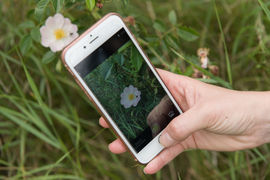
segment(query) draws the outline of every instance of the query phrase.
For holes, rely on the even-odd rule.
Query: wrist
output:
[[[270,92],[249,92],[251,95],[248,97],[252,99],[251,100],[252,104],[251,103],[252,109],[250,112],[252,115],[255,127],[254,131],[256,138],[258,141],[258,145],[264,144],[270,142]]]

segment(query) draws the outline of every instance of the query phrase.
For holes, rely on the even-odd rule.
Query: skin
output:
[[[160,142],[165,148],[162,152],[146,165],[143,171],[147,174],[154,174],[186,149],[200,149],[216,151],[234,151],[252,148],[259,146],[270,141],[270,92],[251,92],[230,90],[223,88],[207,84],[184,76],[178,75],[162,70],[158,70],[158,72],[184,113],[172,120],[162,133],[160,137]],[[119,154],[126,152],[126,148],[118,138],[108,146],[112,153]],[[99,121],[100,125],[105,128],[109,127],[105,120],[101,117]]]

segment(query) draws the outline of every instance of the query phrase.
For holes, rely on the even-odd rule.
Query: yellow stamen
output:
[[[134,94],[129,94],[128,98],[129,100],[133,100],[135,98]]]
[[[59,40],[65,37],[66,37],[66,32],[65,34],[64,30],[60,29],[56,29],[54,32],[54,33],[56,40]]]

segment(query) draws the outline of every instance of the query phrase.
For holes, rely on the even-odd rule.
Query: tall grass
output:
[[[269,179],[270,170],[269,161],[270,148],[268,144],[255,149],[235,152],[215,152],[196,150],[184,152],[161,171],[151,176],[143,174],[142,167],[132,160],[129,154],[115,155],[110,153],[107,146],[114,138],[109,130],[103,130],[98,124],[98,115],[89,101],[64,68],[59,60],[59,54],[53,54],[41,46],[37,31],[47,17],[57,12],[61,12],[79,26],[79,31],[82,32],[106,13],[113,11],[119,13],[123,16],[134,16],[137,24],[131,28],[153,63],[158,67],[177,73],[191,76],[193,72],[193,67],[198,67],[198,59],[195,54],[199,47],[210,47],[210,62],[220,67],[220,75],[216,77],[206,72],[211,78],[208,82],[229,88],[241,90],[269,90],[270,84],[270,43],[270,15],[269,10],[270,2],[261,0],[229,0],[225,1],[191,0],[187,1],[175,0],[164,1],[160,0],[150,1],[123,1],[117,0],[105,1],[103,9],[94,8],[91,12],[87,7],[84,0],[73,1],[69,0],[52,1],[41,0],[38,4],[33,0],[1,0],[0,5],[0,68],[1,72],[0,85],[0,179],[174,179]]]

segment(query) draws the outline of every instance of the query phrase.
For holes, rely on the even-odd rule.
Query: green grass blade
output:
[[[60,158],[55,163],[47,165],[37,168],[34,169],[24,173],[24,175],[20,174],[13,177],[15,179],[20,179],[23,175],[24,177],[35,176],[33,175],[39,173],[43,171],[47,171],[47,172],[44,177],[44,178],[48,177],[50,172],[51,172],[53,168],[62,167],[64,167],[60,164],[72,151],[72,150],[66,153]]]
[[[0,159],[0,164],[7,166],[12,166],[7,162],[5,161]]]
[[[265,154],[263,158],[261,157],[256,158],[251,160],[248,165],[248,163],[243,163],[236,167],[235,166],[235,171],[239,171],[247,167],[248,166],[250,166],[259,162],[264,161],[265,158],[269,158],[270,156],[270,154],[267,154],[266,156]],[[224,171],[220,174],[223,176],[230,173],[232,171],[229,169]]]
[[[36,129],[32,126],[28,124],[21,119],[20,119],[14,115],[16,112],[7,108],[0,106],[0,114],[1,114],[13,122],[17,124],[22,128],[31,133],[37,137],[43,140],[49,144],[50,144],[56,148],[59,149],[60,147],[58,143],[52,140],[45,135],[41,133]]]
[[[58,164],[57,165],[53,164],[48,164],[50,165],[47,165],[40,167],[34,169],[24,173],[22,176],[22,174],[18,174],[18,175],[11,177],[14,179],[21,179],[21,177],[27,177],[34,176],[34,174],[38,173],[42,173],[40,172],[45,171],[49,169],[60,167],[62,167],[62,165]]]
[[[261,0],[258,0],[259,3],[261,7],[267,16],[269,21],[270,21],[270,11],[267,7],[265,3]]]
[[[264,162],[267,163],[267,160],[264,156],[258,149],[259,148],[254,148],[253,151],[262,159],[263,159]]]
[[[49,176],[49,175],[53,168],[57,166],[70,154],[73,150],[71,150],[67,152],[60,158],[58,159],[60,160],[58,160],[53,164],[52,165],[48,170],[45,175],[46,177]]]
[[[233,81],[232,80],[231,64],[230,61],[228,53],[228,51],[226,43],[224,34],[223,29],[220,18],[217,8],[216,3],[216,1],[214,0],[214,7],[216,15],[216,16],[218,23],[221,34],[222,39],[224,47],[225,53],[226,63],[227,69],[227,73],[230,85],[232,86]]]
[[[55,174],[57,175],[52,175],[48,176],[44,177],[46,176],[38,176],[31,178],[28,179],[30,180],[57,180],[61,179],[70,180],[68,179],[73,180],[84,180],[84,179],[77,176],[64,174]]]
[[[21,105],[20,104],[18,101],[14,101],[13,99],[8,99],[27,117],[27,119],[30,121],[43,131],[45,133],[49,136],[51,137],[49,138],[54,138],[53,134],[51,132],[48,128],[44,123],[40,117],[36,115],[35,111],[33,110],[31,106],[28,106],[28,108],[30,108],[32,113],[34,113],[34,115],[27,111],[26,108],[25,108]]]
[[[36,99],[41,107],[47,106],[43,103],[43,101],[41,97],[38,89],[33,79],[27,69],[23,61],[22,62],[23,68],[27,79],[30,86]],[[43,110],[43,108],[40,109],[42,109],[44,114],[50,124],[53,126],[52,124],[53,124],[51,119],[47,112]]]

